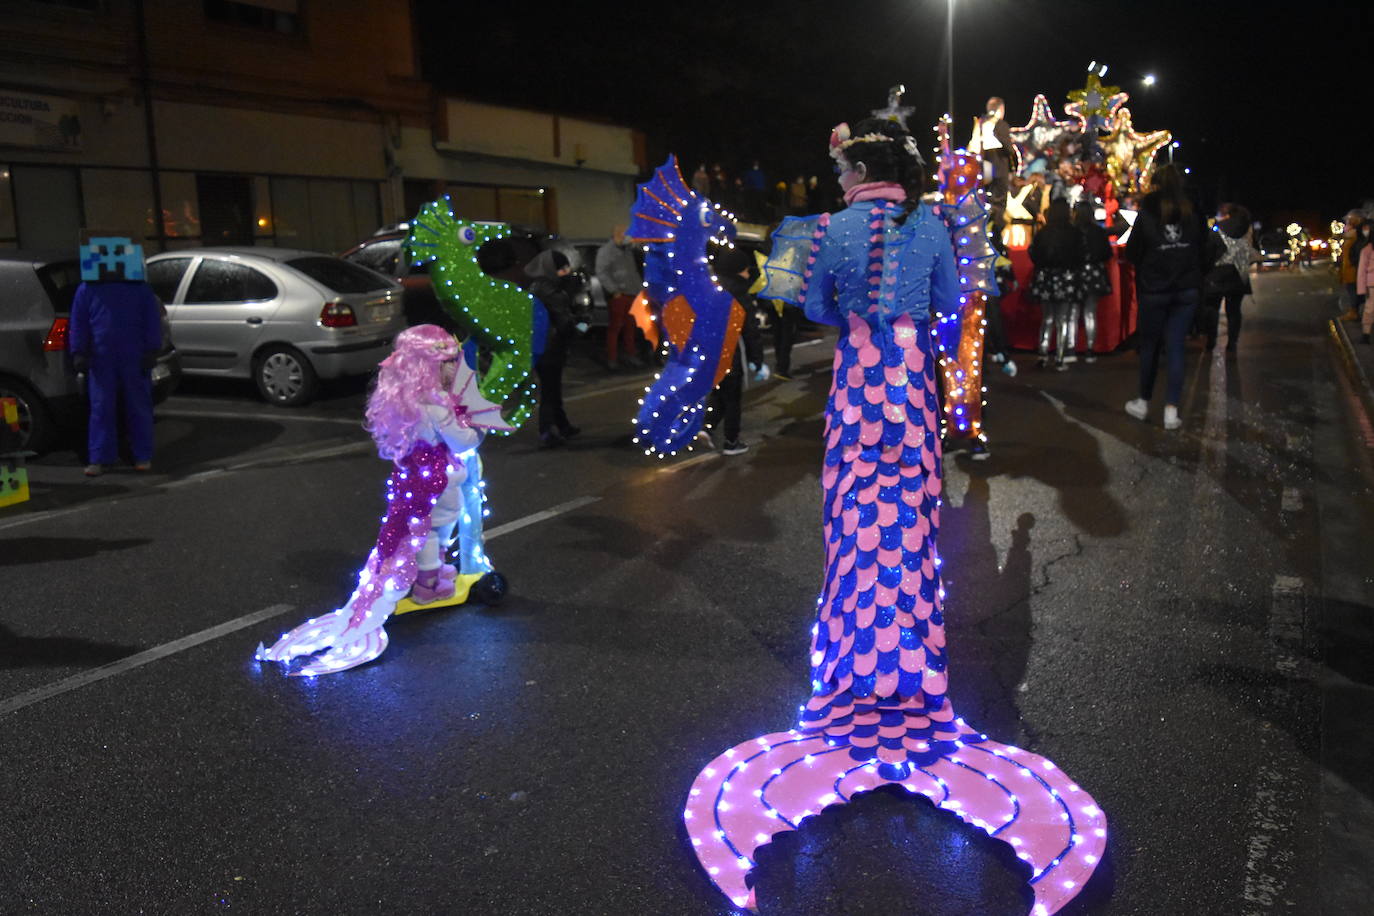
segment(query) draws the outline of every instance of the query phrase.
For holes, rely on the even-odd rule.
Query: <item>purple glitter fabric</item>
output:
[[[447,445],[420,441],[393,469],[387,483],[388,506],[374,550],[370,554],[353,607],[350,626],[359,625],[382,592],[387,579],[394,579],[397,586],[409,587],[415,579],[415,557],[429,532],[432,509],[447,485],[452,459]]]

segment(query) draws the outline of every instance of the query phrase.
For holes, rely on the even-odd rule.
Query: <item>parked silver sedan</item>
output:
[[[253,379],[265,401],[282,406],[300,405],[312,399],[320,379],[369,374],[386,355],[393,337],[405,327],[400,285],[367,268],[318,252],[262,247],[218,247],[161,253],[147,259],[147,279],[166,306],[185,374]]]

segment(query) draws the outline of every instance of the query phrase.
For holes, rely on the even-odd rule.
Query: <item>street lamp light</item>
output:
[[[1156,76],[1153,74],[1146,74],[1142,81],[1144,86],[1148,88],[1153,87],[1156,83]]]

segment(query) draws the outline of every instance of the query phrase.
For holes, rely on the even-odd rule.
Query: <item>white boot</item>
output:
[[[1177,429],[1182,425],[1181,420],[1178,414],[1178,408],[1174,405],[1166,405],[1164,409],[1164,415],[1163,424],[1165,429],[1172,430]]]
[[[1136,398],[1126,402],[1124,410],[1131,416],[1139,420],[1145,420],[1148,412],[1148,402],[1142,398]]]

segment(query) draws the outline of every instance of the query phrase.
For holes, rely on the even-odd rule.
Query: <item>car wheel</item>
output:
[[[268,402],[278,406],[298,406],[312,400],[318,385],[318,377],[309,360],[296,349],[284,346],[272,346],[259,353],[254,363],[254,378],[261,395]]]
[[[58,431],[53,417],[44,400],[27,384],[14,379],[0,378],[0,398],[13,398],[18,402],[19,440],[19,449],[43,453],[54,445]]]

